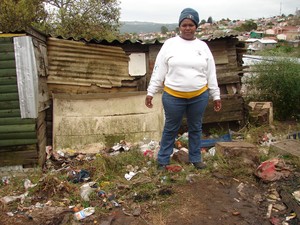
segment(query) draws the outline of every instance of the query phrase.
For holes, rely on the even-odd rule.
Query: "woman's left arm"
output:
[[[214,111],[218,112],[219,111],[220,111],[222,107],[220,95],[220,88],[219,90],[217,79],[215,62],[212,54],[208,46],[207,47],[207,52],[208,56],[207,63],[207,79],[209,92],[213,99],[214,103]]]

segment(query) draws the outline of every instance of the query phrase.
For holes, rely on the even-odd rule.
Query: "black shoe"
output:
[[[166,166],[168,165],[158,164],[157,166],[157,170],[163,171],[166,170]]]
[[[197,170],[205,169],[207,167],[205,163],[201,162],[194,162],[196,163],[192,163]]]

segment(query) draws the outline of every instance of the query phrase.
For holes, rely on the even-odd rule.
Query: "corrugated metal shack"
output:
[[[42,34],[32,29],[26,29],[28,30],[15,33],[0,34],[0,166],[23,165],[24,167],[42,164],[45,160],[46,133],[45,110],[50,104],[46,80],[46,65],[47,61],[46,44],[46,37]]]
[[[17,80],[18,76],[18,66],[16,62],[14,39],[17,35],[0,38],[0,138],[0,165],[14,165],[18,164],[27,165],[39,163],[43,164],[45,157],[45,146],[54,144],[52,134],[56,131],[53,125],[56,118],[53,114],[53,101],[60,98],[56,103],[67,117],[71,114],[75,116],[70,103],[65,101],[69,99],[80,99],[82,106],[88,108],[99,98],[105,100],[103,104],[111,98],[122,98],[117,104],[122,104],[122,99],[135,95],[134,104],[141,102],[141,106],[135,110],[143,110],[143,101],[154,64],[156,56],[162,45],[158,40],[148,44],[128,41],[120,42],[116,40],[112,42],[93,40],[78,40],[50,37],[46,38],[38,32],[32,30],[20,34],[23,36],[30,37],[34,51],[34,55],[37,71],[37,83],[38,91],[33,88],[27,88],[33,91],[27,93]],[[221,89],[223,108],[220,113],[213,112],[211,101],[204,118],[204,125],[226,124],[230,129],[232,125],[242,125],[244,121],[244,103],[240,92],[241,88],[242,64],[242,54],[237,46],[239,40],[233,35],[212,37],[205,40],[211,49],[216,61],[219,85]],[[134,119],[138,113],[144,121],[145,115],[139,111],[132,114],[126,110],[127,114],[123,115],[116,124],[110,124],[112,129],[122,131],[118,126],[122,127],[120,119],[127,116],[132,117],[132,121],[140,121],[136,123],[135,133],[140,129],[140,134],[154,120],[162,120],[160,110],[151,112],[146,125],[139,120]],[[90,132],[85,136],[84,131],[79,141],[85,140],[85,144],[95,141],[91,136],[96,128],[104,128],[104,124],[99,124],[99,121],[89,121],[94,126],[93,129],[81,123],[77,129],[83,129]],[[27,119],[23,114],[26,109],[23,99],[31,106],[26,95],[32,96],[37,98],[37,115]],[[71,136],[75,139],[74,130],[68,130],[69,126],[64,128],[66,132],[64,137]],[[70,124],[70,127],[76,129],[76,124]],[[64,101],[66,105],[58,105]],[[113,118],[106,114],[105,118]],[[156,128],[160,129],[159,121]],[[68,119],[60,118],[62,122]],[[150,129],[149,134],[155,132]],[[108,103],[109,107],[115,107]],[[80,122],[80,118],[75,119]],[[35,97],[34,93],[38,93]]]
[[[88,41],[83,39],[77,41],[72,39],[68,40],[61,38],[48,38],[49,75],[48,82],[49,91],[59,98],[59,94],[74,94],[78,95],[89,94],[109,93],[132,92],[145,92],[150,79],[156,56],[162,45],[162,43],[157,40],[149,44],[128,41],[120,42],[116,40],[112,42],[92,40]],[[223,109],[218,113],[213,112],[212,102],[210,102],[204,118],[204,125],[212,126],[221,125],[232,129],[243,124],[244,120],[244,102],[240,92],[241,90],[242,63],[242,53],[237,46],[238,40],[235,35],[227,35],[218,37],[212,37],[205,39],[212,51],[216,62],[219,85],[221,89]]]
[[[150,78],[156,56],[163,43],[156,41],[151,44],[143,44],[139,42],[134,42],[126,41],[122,43],[116,40],[112,42],[100,41],[80,42],[65,40],[54,38],[48,39],[48,49],[50,63],[48,84],[51,92],[56,93],[75,93],[79,94],[88,93],[118,92],[135,91],[146,91]],[[217,114],[212,111],[210,106],[204,118],[204,123],[236,122],[241,123],[244,119],[244,113],[243,100],[241,96],[241,77],[243,73],[242,64],[242,52],[237,48],[238,40],[234,35],[227,35],[229,36],[213,37],[205,40],[208,44],[214,56],[217,68],[218,81],[221,91],[223,103],[223,111]],[[128,74],[128,63],[130,64],[129,56],[133,54],[144,54],[145,62],[143,61],[146,73],[132,76]],[[115,49],[110,48],[113,46],[121,47],[124,50],[123,55]]]
[[[221,92],[222,103],[223,109],[218,113],[213,112],[212,102],[210,102],[205,114],[204,120],[204,124],[222,124],[228,127],[234,127],[243,125],[245,113],[244,112],[244,102],[241,93],[241,78],[243,75],[242,59],[244,52],[243,48],[239,48],[239,42],[236,35],[227,34],[229,35],[217,36],[218,37],[210,36],[202,39],[208,44],[213,54],[215,61],[217,70],[218,82]],[[117,46],[122,47],[127,54],[143,52],[146,54],[147,62],[147,72],[145,77],[141,77],[138,81],[135,81],[138,90],[145,91],[150,79],[156,57],[163,43],[156,40],[151,44],[130,43],[130,42],[121,43],[116,41],[109,43],[105,41],[101,42],[101,44]]]

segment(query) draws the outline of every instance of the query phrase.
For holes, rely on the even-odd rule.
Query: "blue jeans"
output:
[[[175,97],[165,92],[163,93],[162,97],[162,101],[164,109],[165,115],[165,123],[159,150],[157,160],[159,164],[166,165],[170,163],[170,156],[173,152],[174,144],[180,128],[184,114],[186,114],[187,119],[188,133],[188,138],[189,160],[191,163],[200,162],[201,160],[201,146],[202,124],[202,118],[207,105],[209,96],[208,91],[206,91],[200,95],[193,98],[188,99]]]

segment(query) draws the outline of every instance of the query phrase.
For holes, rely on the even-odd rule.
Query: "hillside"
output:
[[[134,21],[131,21],[127,22],[121,22],[120,33],[143,33],[160,32],[162,26],[166,26],[167,27],[169,31],[174,30],[178,27],[178,24],[176,23],[171,24],[167,24],[148,22],[142,22]]]

